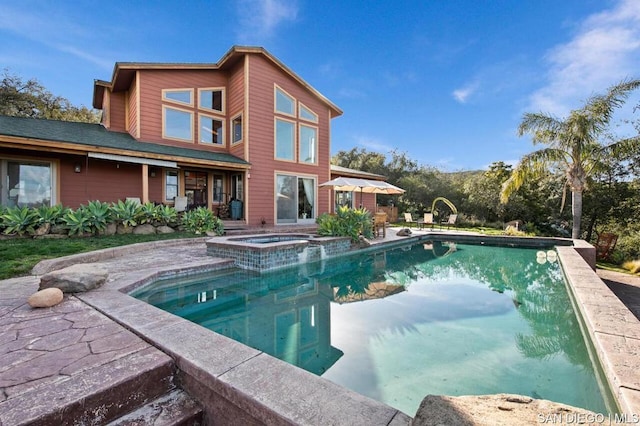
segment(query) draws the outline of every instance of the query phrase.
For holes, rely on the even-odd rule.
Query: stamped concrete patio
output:
[[[43,262],[36,267],[32,276],[0,281],[0,425],[41,424],[198,424],[320,424],[407,425],[411,419],[407,414],[338,386],[132,298],[121,291],[156,278],[188,270],[206,271],[228,266],[228,261],[207,256],[204,239],[152,243],[112,249]],[[624,411],[637,413],[640,406],[640,278],[598,270],[607,285],[603,284],[572,248],[563,246],[558,252],[565,268],[574,269],[571,284],[577,300],[588,308],[582,313],[608,377]],[[84,294],[66,295],[61,305],[46,309],[31,309],[26,303],[28,296],[37,290],[40,274],[79,262],[99,263],[109,269],[109,280],[102,288]],[[389,243],[406,238],[387,231],[387,237],[373,243]],[[414,232],[413,238],[419,238],[422,232]]]

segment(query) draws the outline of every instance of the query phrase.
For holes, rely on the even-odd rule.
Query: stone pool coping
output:
[[[220,419],[220,412],[228,413],[230,422],[255,419],[265,422],[297,424],[408,424],[411,419],[408,415],[388,406],[341,387],[293,366],[140,301],[124,293],[161,277],[214,270],[231,266],[228,260],[200,258],[185,262],[178,268],[167,258],[146,270],[142,263],[137,270],[116,274],[101,289],[75,296],[134,332],[172,357],[176,363],[183,388],[202,402],[216,415],[210,418]],[[598,277],[588,262],[583,259],[585,251],[593,250],[592,246],[576,241],[581,247],[557,246],[558,256],[566,275],[571,292],[576,301],[613,393],[617,398],[622,412],[632,415],[640,412],[640,323]],[[412,237],[373,241],[375,248],[381,244],[389,246],[428,239],[432,235],[466,240],[467,234],[440,232],[415,232]],[[119,255],[116,250],[108,253],[106,258],[77,256],[73,262],[114,261],[116,272]],[[182,243],[204,245],[203,238]],[[130,255],[139,253],[138,249],[125,251]],[[58,269],[54,261],[46,268]],[[514,237],[499,237],[513,243]],[[170,244],[157,244],[156,249]],[[481,240],[489,237],[475,235]]]

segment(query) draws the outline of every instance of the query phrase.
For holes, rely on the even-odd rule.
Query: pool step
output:
[[[192,426],[201,425],[203,420],[203,412],[201,406],[185,392],[178,389],[176,389],[165,394],[130,413],[123,416],[109,423],[108,426]]]

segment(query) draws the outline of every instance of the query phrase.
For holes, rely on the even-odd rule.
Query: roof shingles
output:
[[[139,141],[127,133],[109,131],[99,124],[38,119],[17,117],[0,116],[0,139],[4,136],[8,136],[47,141],[62,142],[86,146],[88,150],[92,147],[117,149],[127,151],[133,156],[144,157],[145,153],[187,158],[195,160],[213,161],[246,166],[250,164],[244,160],[228,153],[213,152],[158,144],[149,142]]]

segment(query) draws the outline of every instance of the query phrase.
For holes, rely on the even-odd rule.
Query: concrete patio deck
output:
[[[175,264],[181,269],[210,270],[226,266],[226,262],[206,255],[205,238],[188,241],[149,243],[141,246],[117,248],[90,254],[43,262],[33,269],[36,275],[0,281],[0,425],[41,424],[72,424],[80,418],[86,424],[131,424],[118,419],[130,410],[150,403],[157,419],[172,419],[167,424],[195,424],[203,419],[198,403],[179,390],[184,389],[191,395],[221,395],[227,406],[205,406],[204,422],[209,425],[213,420],[227,424],[320,424],[407,425],[411,418],[406,414],[320,379],[311,394],[305,386],[316,377],[296,370],[294,375],[288,365],[221,336],[211,337],[199,327],[131,298],[120,291],[140,282],[165,274],[175,274]],[[40,274],[77,262],[98,262],[109,270],[109,280],[101,289],[84,294],[66,295],[61,305],[46,309],[31,309],[26,302],[28,296],[37,290]],[[636,318],[640,318],[640,277],[598,270],[599,275]],[[621,378],[621,391],[628,407],[640,407],[638,372]],[[623,344],[636,349],[640,346],[640,321],[633,322],[625,312],[609,312],[621,318],[631,331],[622,334]],[[640,364],[636,350],[634,359],[624,358],[629,352],[620,352],[620,342],[613,342],[616,362],[631,370]],[[378,237],[373,244],[388,243],[405,239],[390,231],[384,239]],[[159,398],[169,398],[170,403],[153,402]],[[604,295],[606,287],[592,290]],[[171,412],[171,407],[185,416],[180,417]],[[256,376],[255,371],[264,372],[263,377]],[[601,325],[594,324],[597,333]]]

